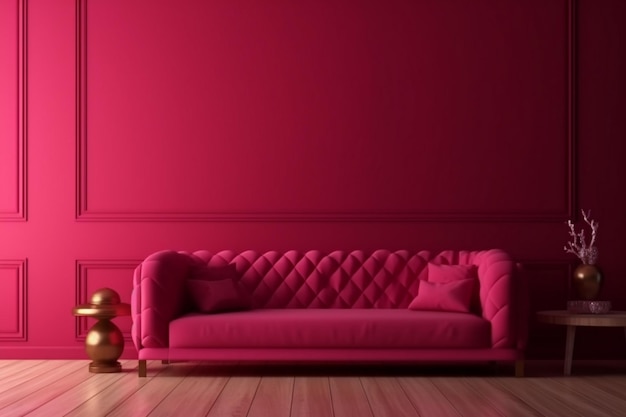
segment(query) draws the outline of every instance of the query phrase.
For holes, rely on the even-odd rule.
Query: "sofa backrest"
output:
[[[194,252],[193,256],[209,267],[222,267],[229,264],[234,265],[241,279],[240,283],[252,294],[253,308],[407,308],[418,292],[420,280],[428,280],[428,263],[451,265],[476,265],[480,282],[481,274],[485,274],[493,254],[506,255],[501,251],[446,251],[434,254],[428,251],[419,252],[378,250],[372,253],[361,251],[335,251],[327,254],[316,250],[302,252],[292,251],[283,252],[271,251],[262,253],[251,251],[238,252],[232,251],[221,251],[213,254],[207,251]]]

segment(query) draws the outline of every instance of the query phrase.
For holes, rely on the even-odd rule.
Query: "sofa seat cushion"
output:
[[[474,314],[433,311],[423,311],[417,312],[405,309],[259,309],[251,311],[242,311],[213,314],[190,313],[170,322],[169,329],[170,348],[249,348],[253,347],[276,348],[440,348],[490,348],[491,336],[489,322]]]

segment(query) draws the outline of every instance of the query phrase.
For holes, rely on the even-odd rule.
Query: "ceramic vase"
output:
[[[596,265],[586,264],[581,264],[574,270],[573,283],[573,288],[577,299],[584,300],[597,300],[603,283],[603,276],[601,270]]]

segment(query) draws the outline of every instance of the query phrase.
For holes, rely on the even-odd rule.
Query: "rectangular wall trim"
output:
[[[17,69],[15,82],[17,86],[17,95],[13,97],[16,108],[17,120],[17,130],[6,135],[6,139],[16,141],[16,155],[0,155],[0,157],[11,157],[16,159],[16,179],[13,200],[14,210],[4,211],[0,209],[0,221],[27,221],[26,209],[27,201],[26,185],[27,165],[26,149],[27,125],[27,21],[26,0],[11,1],[17,5],[15,18],[17,22],[15,36],[16,47],[15,61],[10,61],[5,65],[10,65]]]
[[[354,221],[409,222],[528,222],[559,222],[570,218],[576,213],[576,143],[576,138],[574,114],[576,106],[575,81],[575,49],[576,15],[575,0],[567,0],[563,18],[567,20],[564,48],[567,56],[567,71],[565,75],[567,86],[567,95],[565,99],[566,115],[563,143],[566,156],[563,190],[565,198],[560,207],[548,209],[494,210],[388,210],[363,211],[357,210],[274,210],[270,211],[234,210],[206,211],[187,210],[174,211],[123,209],[108,210],[95,208],[89,196],[94,190],[88,190],[88,179],[89,174],[88,157],[89,128],[87,124],[87,96],[89,92],[87,77],[88,22],[87,11],[89,0],[78,0],[76,15],[76,61],[77,65],[76,78],[77,93],[76,138],[76,219],[82,221]]]
[[[129,290],[132,286],[132,275],[135,268],[141,262],[138,260],[101,259],[97,260],[76,260],[76,277],[75,294],[76,304],[88,304],[91,298],[92,292],[102,287],[102,284],[96,284],[99,288],[91,288],[93,284],[90,285],[90,272],[101,271],[115,271],[126,270],[128,277],[127,283],[112,282],[105,284],[120,294],[120,297],[124,297],[124,290]],[[85,317],[76,317],[76,321],[75,334],[76,340],[84,341],[89,328],[88,319]],[[122,330],[125,341],[131,341],[131,336],[129,332]],[[121,302],[130,303],[130,299],[122,299]],[[119,286],[124,284],[124,288]]]
[[[2,320],[8,320],[13,328],[8,331],[0,332],[0,341],[27,341],[27,259],[20,260],[0,260],[0,270],[14,271],[10,277],[6,277],[7,281],[15,279],[15,282],[0,282],[0,289],[5,285],[12,290],[0,292],[0,303],[7,305],[15,305],[15,311],[11,312],[6,312],[8,315],[3,315]]]

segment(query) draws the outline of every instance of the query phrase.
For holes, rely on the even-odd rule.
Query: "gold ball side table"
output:
[[[73,308],[73,315],[81,317],[90,317],[98,320],[90,329],[86,335],[85,346],[87,354],[92,361],[89,365],[89,372],[96,373],[112,373],[121,371],[121,365],[118,360],[124,349],[124,339],[120,330],[111,320],[116,317],[130,315],[130,305],[126,303],[121,303],[118,293],[109,288],[103,288],[94,292],[90,303],[78,305]]]

